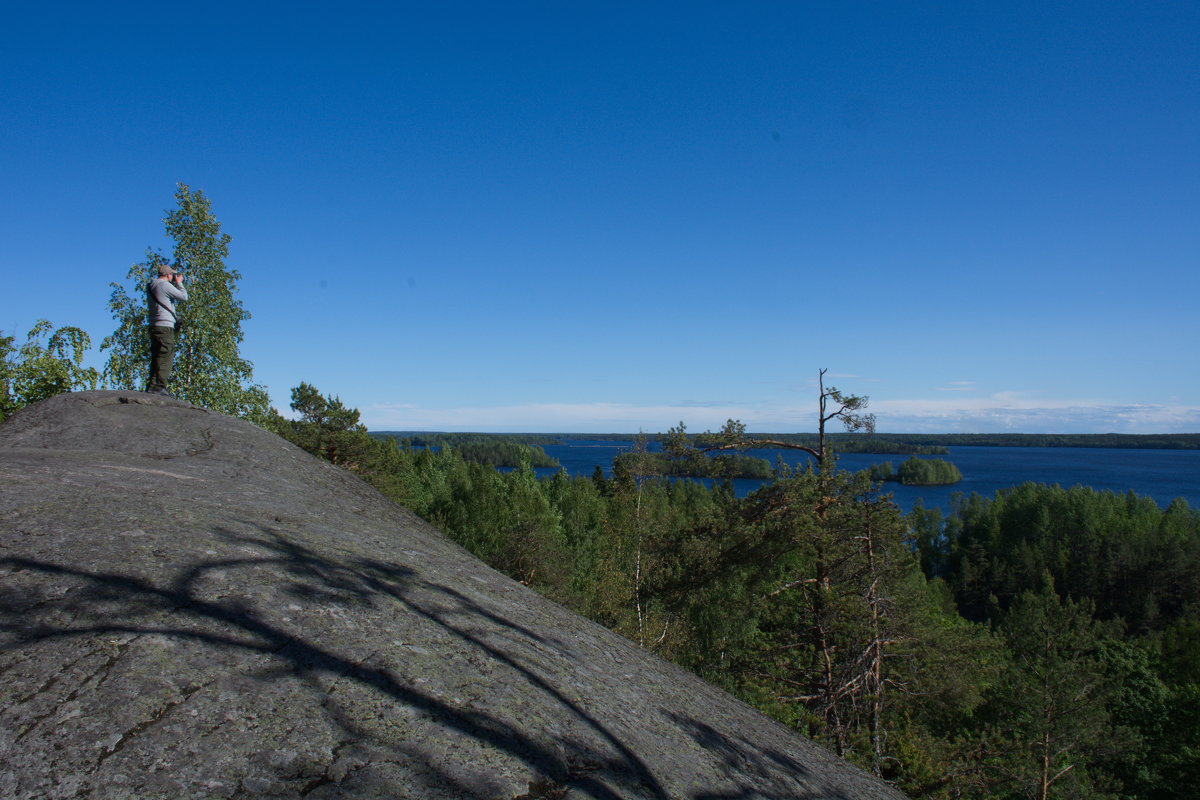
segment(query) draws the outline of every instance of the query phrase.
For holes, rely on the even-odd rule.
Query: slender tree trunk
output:
[[[872,520],[867,520],[864,538],[868,581],[866,599],[871,621],[870,631],[872,638],[868,653],[869,679],[865,688],[870,700],[869,726],[872,740],[874,773],[881,775],[884,745],[883,706],[883,642],[882,615],[878,591],[879,573],[874,550],[874,528]]]
[[[825,439],[825,424],[827,420],[826,412],[828,399],[823,386],[823,379],[826,369],[819,369],[819,403],[818,426],[818,469],[820,473],[824,474],[828,455]]]
[[[1050,775],[1051,771],[1050,713],[1048,706],[1044,714],[1044,731],[1040,744],[1042,749],[1040,782],[1039,791],[1039,800],[1048,800],[1050,787],[1052,780]]]
[[[638,641],[639,646],[645,646],[644,619],[641,594],[642,556],[642,486],[640,477],[634,477],[637,482],[636,491],[635,516],[636,524],[635,575],[634,595],[637,619]]]

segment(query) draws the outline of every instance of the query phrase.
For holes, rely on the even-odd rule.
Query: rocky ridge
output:
[[[719,690],[497,573],[360,481],[255,426],[181,402],[135,392],[82,392],[58,396],[21,411],[0,427],[0,798],[47,798],[575,798],[896,800],[901,794]]]

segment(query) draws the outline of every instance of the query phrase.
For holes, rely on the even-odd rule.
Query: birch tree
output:
[[[113,283],[109,306],[118,327],[102,341],[101,350],[110,352],[103,376],[106,387],[136,391],[145,384],[149,359],[145,285],[158,274],[158,264],[168,261],[184,273],[189,300],[180,304],[182,326],[178,333],[171,391],[180,399],[217,411],[263,423],[269,416],[269,401],[265,388],[252,382],[252,364],[238,352],[244,337],[241,324],[251,316],[236,295],[241,273],[226,266],[231,236],[223,232],[205,193],[180,183],[175,194],[177,204],[164,218],[166,235],[174,241],[171,257],[148,250],[144,260],[130,267],[125,284]]]

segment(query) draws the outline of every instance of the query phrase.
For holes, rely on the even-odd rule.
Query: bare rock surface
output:
[[[86,392],[62,395],[25,409],[0,426],[0,798],[513,798],[683,798],[697,800],[768,798],[900,799],[894,790],[712,686],[491,570],[428,525],[354,477],[251,425],[174,400],[133,392]]]

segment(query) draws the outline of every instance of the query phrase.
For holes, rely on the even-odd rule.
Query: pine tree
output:
[[[359,410],[345,406],[337,396],[324,396],[313,386],[303,381],[291,390],[291,408],[300,415],[298,420],[273,420],[270,428],[307,451],[325,459],[336,465],[361,470],[366,462],[381,451],[382,445],[371,438],[359,420]]]
[[[994,746],[988,762],[1001,787],[1036,800],[1094,796],[1097,781],[1104,775],[1096,766],[1107,763],[1129,745],[1128,734],[1114,726],[1108,708],[1115,689],[1104,665],[1101,632],[1093,617],[1094,607],[1090,600],[1060,600],[1048,575],[1040,592],[1027,591],[1017,598],[1002,619],[1000,630],[1012,655],[1012,663],[999,680],[985,714],[993,720],[992,739]]]

